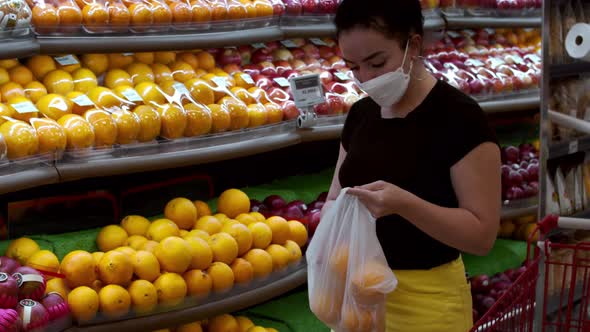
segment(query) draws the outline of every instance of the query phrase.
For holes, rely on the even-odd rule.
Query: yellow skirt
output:
[[[436,331],[455,332],[468,332],[472,327],[472,303],[470,287],[465,277],[465,270],[461,256],[457,260],[428,270],[393,270],[398,280],[398,287],[387,296],[386,311],[386,332],[432,332]]]

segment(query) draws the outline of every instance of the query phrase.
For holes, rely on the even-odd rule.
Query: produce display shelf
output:
[[[30,56],[32,54],[38,53],[39,49],[38,45],[32,37],[27,37],[25,38],[4,39],[0,41],[1,45],[0,50],[0,59],[24,57]]]
[[[541,99],[539,90],[535,92],[498,99],[485,100],[478,103],[486,113],[497,113],[517,111],[522,111],[534,109],[540,107],[540,103]]]
[[[552,64],[549,68],[549,72],[551,79],[557,79],[561,78],[574,77],[585,74],[590,73],[590,62],[575,62],[577,63],[563,64]]]
[[[549,148],[549,159],[554,159],[558,158],[581,151],[586,151],[590,150],[590,136],[585,136],[577,139],[572,140],[564,142],[560,142],[551,144]]]
[[[277,276],[272,276],[266,282],[259,284],[253,284],[244,289],[225,296],[218,296],[207,303],[187,305],[174,311],[165,312],[139,317],[93,325],[72,327],[64,331],[69,332],[110,332],[114,331],[141,332],[167,328],[209,318],[221,314],[239,311],[267,301],[290,291],[304,284],[307,280],[307,265],[303,260],[301,263],[282,272]]]
[[[34,165],[22,166],[11,166],[9,172],[4,173],[0,173],[0,195],[45,185],[59,183],[59,175],[56,169],[52,166],[44,164],[32,164]]]
[[[512,202],[509,202],[502,204],[501,215],[501,219],[507,219],[536,213],[538,209],[538,200],[537,196],[532,198],[523,199]]]
[[[139,52],[173,50],[181,50],[203,48],[212,48],[228,46],[237,46],[247,44],[277,40],[283,38],[283,33],[277,25],[265,27],[228,31],[181,33],[183,32],[154,34],[99,36],[74,36],[70,37],[48,36],[38,36],[37,40],[42,54],[84,53]]]
[[[483,17],[461,16],[445,16],[446,26],[453,29],[460,28],[540,28],[542,25],[542,19],[540,16],[530,17],[489,17],[481,16]]]

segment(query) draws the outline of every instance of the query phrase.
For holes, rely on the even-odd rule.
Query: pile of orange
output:
[[[181,332],[200,332],[204,331],[211,332],[224,332],[228,331],[251,332],[279,332],[273,328],[266,328],[255,324],[252,320],[245,316],[234,316],[230,314],[224,314],[222,315],[216,316],[203,321],[199,321],[179,326],[172,329],[166,329],[154,331],[155,332],[168,332],[172,331]]]

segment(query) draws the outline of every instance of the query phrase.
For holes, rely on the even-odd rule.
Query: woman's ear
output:
[[[415,34],[410,37],[408,46],[409,48],[408,52],[412,59],[415,59],[422,55],[422,51],[423,37],[417,34]]]

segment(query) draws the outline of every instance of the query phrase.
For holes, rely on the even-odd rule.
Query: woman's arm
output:
[[[330,188],[328,194],[326,202],[321,211],[321,217],[323,217],[330,207],[331,207],[338,196],[341,190],[341,185],[339,179],[339,171],[342,163],[346,157],[347,153],[343,147],[341,143],[340,145],[339,154],[335,170]]]
[[[357,195],[376,217],[392,214],[397,214],[408,220],[424,232],[439,241],[464,252],[479,255],[486,255],[493,246],[499,225],[501,201],[501,168],[500,152],[498,146],[492,143],[483,143],[471,151],[451,168],[451,176],[453,184],[459,203],[459,208],[446,208],[428,202],[392,184],[380,182],[349,190],[349,194]]]

